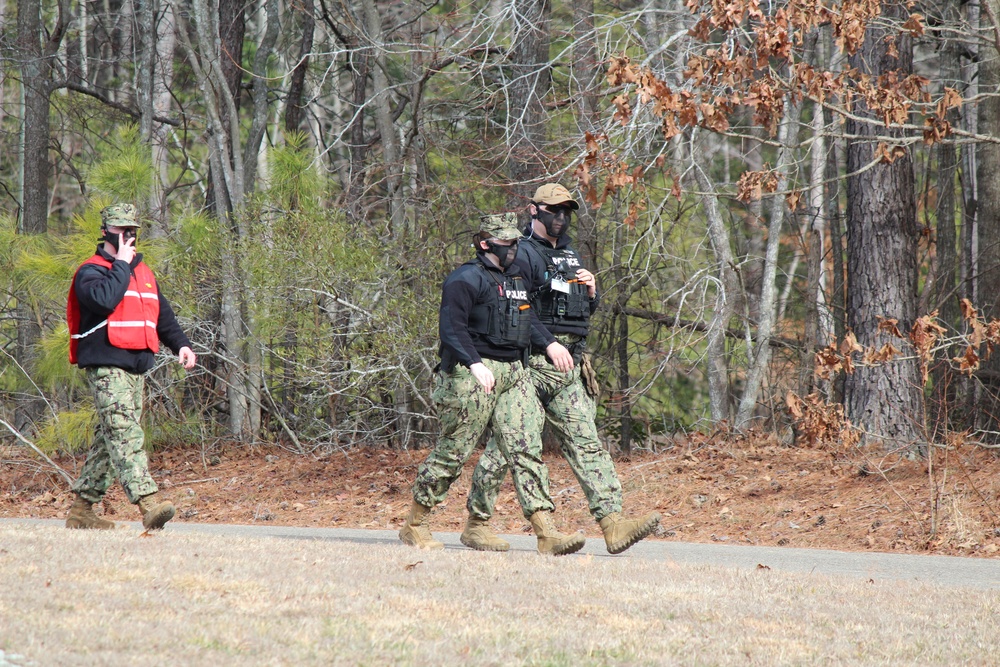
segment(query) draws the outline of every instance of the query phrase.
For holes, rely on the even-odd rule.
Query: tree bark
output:
[[[382,19],[374,0],[361,0],[364,17],[366,36],[372,50],[371,71],[374,94],[370,100],[374,108],[376,127],[378,131],[382,150],[385,189],[392,235],[397,240],[404,236],[406,232],[405,210],[402,198],[402,164],[399,140],[393,120],[390,92],[390,83],[386,72],[388,64],[386,56],[385,40],[382,27]]]
[[[301,19],[301,37],[298,60],[290,77],[288,99],[286,104],[284,124],[286,133],[301,131],[305,115],[304,99],[305,95],[305,78],[308,71],[314,36],[315,28],[314,5],[313,0],[303,0],[301,7],[296,6],[296,11]]]
[[[751,361],[735,421],[735,429],[746,430],[755,410],[758,396],[770,363],[770,340],[775,324],[775,305],[778,253],[786,207],[784,195],[772,196],[769,217],[768,237],[764,262],[759,306],[758,337],[756,345],[752,348]],[[798,124],[799,106],[787,99],[786,112],[780,123],[778,141],[780,145],[776,169],[778,173],[777,192],[783,192],[788,188],[789,177],[788,173],[791,168],[791,138],[792,126]],[[792,280],[794,275],[789,275],[788,280]]]
[[[17,53],[20,64],[22,121],[19,148],[19,209],[17,233],[28,235],[44,234],[47,230],[51,165],[49,155],[49,120],[50,96],[53,89],[51,61],[62,41],[68,17],[68,0],[60,0],[57,23],[46,40],[40,0],[18,0],[17,29]],[[32,298],[22,286],[18,289],[16,306],[17,326],[16,361],[26,375],[25,386],[35,387],[32,378],[41,330],[40,321],[30,306]],[[15,417],[15,427],[22,432],[33,430],[33,424],[41,415],[45,403],[33,388],[18,399]]]
[[[813,142],[810,152],[810,185],[808,193],[807,223],[805,236],[807,253],[807,290],[805,302],[804,329],[804,347],[800,353],[799,394],[805,396],[812,392],[814,387],[813,359],[816,350],[826,345],[833,333],[833,325],[826,298],[826,273],[824,259],[826,228],[825,194],[823,181],[827,162],[826,155],[827,149],[824,137],[824,119],[821,106],[817,103],[813,109],[812,134]]]
[[[847,119],[848,149],[848,181],[847,258],[848,262],[847,321],[862,346],[880,348],[888,342],[905,351],[910,347],[907,342],[878,331],[879,317],[897,319],[900,332],[908,332],[914,323],[917,299],[917,230],[914,191],[914,175],[910,150],[890,164],[877,161],[878,135],[899,136],[900,132],[885,128],[860,98],[854,99],[854,118]],[[923,434],[922,382],[916,361],[897,358],[888,363],[859,367],[845,381],[845,404],[848,418],[865,433],[865,444],[880,446],[886,450],[911,447]],[[902,77],[912,72],[912,37],[907,34],[888,33],[886,29],[869,24],[862,48],[848,59],[851,66],[874,77],[897,69]],[[883,9],[887,19],[905,19],[903,5],[884,5]],[[899,59],[891,56],[887,40],[893,40]]]
[[[709,237],[715,261],[718,292],[713,316],[710,322],[706,343],[710,413],[713,424],[717,426],[729,421],[731,416],[728,368],[726,357],[726,332],[739,300],[738,278],[735,271],[730,239],[723,218],[720,205],[710,180],[698,164],[692,164],[692,170],[699,188],[702,192],[702,205],[705,211]],[[697,153],[692,150],[692,157]]]
[[[176,43],[174,14],[171,2],[158,3],[154,33],[155,37],[157,67],[153,80],[153,114],[154,118],[167,116],[172,104],[171,87],[174,69],[174,51]],[[166,233],[167,199],[169,182],[167,141],[169,132],[168,125],[154,121],[151,140],[152,160],[154,175],[154,184],[150,200],[150,214],[158,224],[160,231]]]
[[[958,156],[955,144],[949,141],[938,143],[936,148],[938,169],[936,219],[936,276],[930,310],[939,312],[939,318],[951,331],[959,326],[959,299],[956,281],[957,272],[956,215],[956,176],[958,172]],[[954,399],[956,394],[954,384],[956,377],[951,371],[947,361],[942,360],[934,364],[932,372],[934,395],[932,403],[931,425],[935,441],[939,441],[944,429],[948,428]],[[947,38],[940,52],[940,71],[942,86],[961,90],[960,46],[955,40]],[[946,17],[957,22],[960,17],[961,8],[957,2],[949,1],[942,6]],[[957,127],[960,121],[958,111],[952,108],[947,115],[947,120]]]
[[[976,178],[978,189],[976,216],[978,227],[978,272],[972,272],[979,282],[970,293],[981,295],[980,302],[976,304],[989,319],[1000,317],[1000,300],[996,297],[1000,292],[1000,145],[984,142],[978,146],[976,157],[977,161]],[[1000,84],[1000,63],[996,62],[1000,56],[991,39],[986,39],[980,44],[979,59],[979,86],[982,93],[989,93],[980,100],[978,110],[978,132],[994,136],[1000,135],[1000,99],[995,94]],[[979,412],[977,423],[988,430],[996,431],[1000,422],[1000,382],[985,380],[984,395],[976,407]],[[987,17],[1000,17],[1000,0],[981,0],[983,6],[988,6],[992,11],[983,11],[983,31],[991,37],[995,28]],[[985,377],[995,377],[1000,368],[1000,354],[996,352],[982,363]],[[981,357],[987,356],[981,351]]]
[[[571,90],[577,101],[576,107],[577,121],[581,137],[588,132],[596,136],[600,131],[600,113],[598,99],[602,70],[597,48],[594,18],[594,0],[583,0],[573,3],[573,21],[575,37],[573,44],[572,56],[575,90]],[[578,217],[575,245],[583,263],[591,272],[596,272],[599,253],[596,217],[586,202],[581,202]]]
[[[550,89],[549,38],[549,19],[551,9],[548,0],[514,0],[512,49],[511,60],[511,79],[506,87],[508,98],[508,176],[511,185],[507,197],[509,210],[521,210],[541,178],[547,171],[544,159],[544,142],[546,135],[546,117],[543,102]]]

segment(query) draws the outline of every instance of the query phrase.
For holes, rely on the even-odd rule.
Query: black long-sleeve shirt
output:
[[[516,264],[503,272],[485,257],[485,253],[479,252],[476,259],[460,266],[447,277],[443,285],[439,321],[441,368],[449,372],[457,363],[467,367],[480,362],[484,358],[502,361],[513,361],[522,358],[523,350],[496,347],[483,335],[470,330],[469,326],[472,309],[478,305],[496,303],[498,285],[511,283],[510,279],[521,274]],[[539,322],[533,310],[528,310],[531,320],[531,344],[542,349],[556,340],[551,333]],[[532,285],[531,280],[522,276],[525,289],[530,292]]]
[[[99,246],[96,254],[113,263],[109,269],[95,264],[85,264],[77,271],[74,287],[80,311],[79,332],[89,331],[108,317],[124,297],[131,276],[132,268],[142,262],[142,254],[136,254],[131,263],[113,258]],[[111,346],[108,337],[108,327],[104,326],[78,341],[77,363],[79,367],[114,366],[139,375],[154,367],[154,353],[149,350],[129,350]],[[180,327],[170,303],[158,289],[159,307],[157,335],[161,342],[177,354],[182,347],[191,347],[191,342]]]

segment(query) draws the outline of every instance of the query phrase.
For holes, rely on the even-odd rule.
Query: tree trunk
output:
[[[68,0],[60,0],[58,22],[46,40],[40,0],[18,0],[17,29],[17,56],[20,63],[22,120],[20,137],[18,190],[20,207],[17,229],[19,234],[33,235],[44,234],[47,230],[51,165],[49,157],[49,114],[52,85],[51,59],[61,44],[68,12]],[[41,335],[40,321],[31,307],[32,298],[22,286],[18,291],[16,304],[17,328],[16,361],[26,376],[24,384],[26,391],[19,394],[15,417],[15,427],[22,432],[33,430],[33,425],[42,414],[44,403],[32,379],[38,342]]]
[[[756,343],[752,349],[751,362],[747,372],[745,384],[735,422],[736,429],[741,430],[748,428],[756,406],[757,399],[770,363],[770,340],[775,324],[775,302],[778,253],[786,207],[784,195],[772,196],[769,217],[768,237],[762,275]],[[800,106],[787,100],[785,114],[781,121],[778,140],[780,145],[776,169],[778,173],[778,193],[787,190],[789,179],[788,173],[791,168],[791,134],[793,125],[797,125]],[[789,275],[787,280],[792,280],[794,275]]]
[[[508,210],[521,210],[540,179],[547,171],[544,161],[544,143],[546,135],[546,117],[543,102],[550,88],[549,49],[549,28],[550,6],[548,0],[514,0],[511,79],[506,87],[508,98],[508,135],[509,139],[508,174],[511,186],[508,192]]]
[[[208,5],[205,0],[194,0],[194,15],[198,48],[187,42],[186,31],[179,30],[203,93],[209,116],[209,149],[211,186],[215,210],[229,236],[223,246],[220,314],[227,367],[226,386],[231,434],[248,442],[256,439],[260,424],[261,352],[256,340],[250,305],[253,297],[246,289],[246,282],[239,259],[242,245],[247,242],[245,200],[248,178],[253,170],[263,122],[257,107],[251,129],[256,145],[243,144],[238,119],[241,69],[239,59],[233,64],[227,54],[242,54],[244,7],[231,0],[223,0],[217,5]],[[261,59],[266,58],[269,35],[265,32]],[[259,58],[254,67],[262,68]]]
[[[303,103],[305,95],[305,78],[308,70],[312,48],[315,29],[315,19],[313,15],[314,5],[313,0],[303,0],[300,8],[296,5],[295,11],[301,18],[301,37],[298,60],[290,76],[288,98],[286,103],[284,124],[286,133],[301,131],[305,115],[306,108]]]
[[[716,275],[719,287],[714,312],[708,327],[706,339],[706,362],[708,366],[709,403],[712,422],[717,426],[730,420],[730,391],[726,353],[726,331],[739,301],[739,282],[734,267],[734,262],[730,241],[717,196],[713,194],[705,194],[702,198],[702,205],[705,210],[709,236],[716,265]],[[694,164],[692,169],[700,190],[705,193],[714,193],[713,185],[698,164]],[[697,151],[692,151],[693,158]]]
[[[386,197],[392,234],[397,241],[406,234],[406,225],[401,176],[402,164],[399,141],[393,120],[390,92],[390,84],[386,71],[388,64],[385,55],[385,41],[381,24],[382,19],[374,0],[361,0],[367,37],[373,51],[371,72],[374,94],[370,101],[374,108],[376,127],[378,131],[382,150]]]
[[[21,81],[23,120],[21,128],[20,175],[19,184],[20,198],[19,233],[41,234],[47,231],[49,181],[51,168],[48,152],[49,146],[49,114],[51,87],[51,68],[44,47],[40,0],[18,0],[17,31]]]
[[[807,289],[805,301],[804,344],[800,357],[799,394],[804,396],[812,392],[814,387],[813,357],[817,349],[826,345],[833,332],[832,319],[826,302],[824,253],[826,225],[825,195],[823,182],[826,165],[826,144],[824,138],[824,120],[821,105],[816,104],[813,109],[812,132],[813,144],[810,151],[810,183],[808,198],[806,233],[807,265]]]
[[[976,178],[978,189],[977,205],[978,241],[978,286],[971,292],[982,296],[977,304],[986,318],[1000,318],[1000,301],[996,295],[1000,294],[1000,148],[997,144],[984,142],[978,145]],[[981,0],[993,10],[983,13],[984,32],[990,37],[981,43],[979,54],[979,86],[982,91],[992,93],[1000,84],[1000,63],[996,62],[1000,56],[992,40],[996,26],[990,25],[987,16],[1000,17],[1000,2],[996,0]],[[980,427],[993,431],[1000,430],[1000,383],[984,379],[984,394],[977,407],[979,412],[977,421]],[[992,136],[1000,136],[1000,99],[991,94],[983,97],[978,106],[978,132]],[[991,357],[983,362],[984,378],[993,377],[1000,369],[1000,353],[995,352]]]
[[[620,439],[619,446],[623,453],[628,454],[631,450],[632,417],[631,410],[631,382],[629,348],[629,339],[630,333],[627,309],[629,294],[627,286],[629,282],[629,268],[624,262],[622,250],[626,242],[625,235],[625,225],[618,223],[615,229],[615,236],[612,254],[612,265],[615,278],[616,290],[615,295],[616,305],[615,312],[616,324],[614,340],[614,356],[617,367],[620,427],[619,432]]]
[[[575,35],[572,54],[575,89],[571,91],[577,98],[577,121],[581,137],[587,132],[596,135],[600,132],[600,114],[598,98],[602,74],[594,29],[594,0],[582,0],[573,4],[574,29]],[[575,244],[584,266],[593,272],[597,270],[597,259],[599,251],[595,215],[584,201],[580,203]]]
[[[899,131],[886,129],[859,97],[854,99],[854,117],[847,120],[848,148],[848,187],[847,254],[848,264],[847,321],[862,346],[878,348],[889,343],[906,352],[910,347],[907,341],[879,332],[879,317],[897,319],[900,332],[908,333],[914,323],[917,298],[917,253],[918,233],[915,207],[913,166],[909,149],[890,164],[875,162],[879,135],[899,136]],[[911,447],[923,433],[922,381],[916,361],[897,358],[887,363],[859,367],[845,381],[845,402],[848,419],[865,432],[865,444],[878,444],[887,450]],[[869,24],[862,48],[848,59],[851,66],[875,77],[898,68],[902,77],[912,72],[912,36],[893,33]],[[902,5],[883,5],[887,18],[902,18]],[[886,39],[894,40],[899,58],[891,57]]]
[[[364,125],[365,117],[364,108],[367,102],[367,85],[372,59],[370,50],[359,48],[356,42],[348,46],[351,52],[353,67],[351,71],[352,85],[352,118],[349,129],[350,143],[350,183],[346,208],[348,217],[355,225],[365,221],[365,204],[364,199],[367,170],[366,165],[368,146]]]
[[[158,3],[156,26],[154,31],[156,50],[156,73],[153,79],[153,116],[167,117],[173,100],[170,89],[172,83],[174,67],[174,52],[176,43],[174,15],[171,2]],[[169,180],[168,141],[169,129],[167,125],[154,122],[151,142],[154,183],[150,201],[150,214],[158,224],[160,230],[165,233],[168,206],[167,199]]]
[[[136,101],[140,115],[139,128],[141,141],[151,145],[154,124],[153,117],[154,106],[153,101],[154,92],[153,88],[156,48],[156,32],[154,22],[154,0],[133,0],[133,8],[135,47],[137,54],[134,85],[136,93]]]
[[[838,341],[842,340],[846,331],[846,297],[844,255],[844,239],[840,201],[840,169],[841,161],[838,157],[838,141],[834,138],[830,143],[825,162],[825,176],[826,182],[825,205],[829,227],[831,263],[832,271],[830,308],[833,324],[833,336]],[[834,379],[830,391],[829,400],[833,402],[842,402],[844,374],[840,373]],[[823,109],[824,127],[830,127],[833,115],[829,109]]]
[[[958,156],[955,144],[947,141],[936,146],[938,169],[936,218],[937,222],[935,251],[937,263],[931,311],[938,310],[940,320],[950,329],[958,328],[959,321],[959,300],[956,282],[957,270],[956,217],[956,177],[958,170]],[[934,365],[932,373],[934,393],[931,421],[934,442],[940,440],[939,434],[949,427],[950,414],[955,395],[955,375],[951,373],[948,362],[942,360]],[[955,40],[947,38],[940,55],[940,68],[942,87],[961,89],[959,45]],[[943,7],[946,17],[958,21],[961,9],[957,2],[948,2]],[[953,109],[948,112],[947,120],[955,126],[959,124],[959,113]]]

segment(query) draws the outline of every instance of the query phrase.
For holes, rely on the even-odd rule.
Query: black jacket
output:
[[[473,308],[478,305],[495,303],[498,286],[508,282],[510,278],[521,275],[516,263],[504,273],[485,257],[485,253],[479,252],[476,259],[462,265],[452,272],[444,281],[439,317],[439,324],[441,368],[449,373],[457,363],[467,367],[485,358],[501,361],[513,361],[523,358],[524,350],[496,347],[482,335],[470,330],[470,316]],[[534,315],[533,311],[529,310],[532,325],[531,338],[532,345],[543,349],[556,340],[541,324]],[[525,279],[525,289],[530,292],[533,286],[530,280]]]
[[[80,310],[80,331],[88,331],[107,318],[123,298],[128,286],[133,266],[137,266],[142,259],[142,254],[136,254],[130,264],[112,257],[99,246],[96,253],[113,263],[110,269],[94,264],[85,264],[77,271],[74,286]],[[90,335],[78,341],[77,364],[80,368],[106,366],[117,367],[136,374],[144,373],[154,366],[154,354],[149,350],[126,350],[112,346],[108,339],[107,327],[102,327]],[[157,334],[161,342],[176,354],[183,347],[191,347],[191,342],[181,328],[167,299],[159,292],[159,315],[157,325]]]

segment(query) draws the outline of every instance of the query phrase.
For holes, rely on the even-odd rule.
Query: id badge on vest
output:
[[[570,286],[568,282],[564,280],[561,276],[556,276],[552,278],[550,287],[552,291],[560,292],[565,294],[569,294],[570,290]]]

